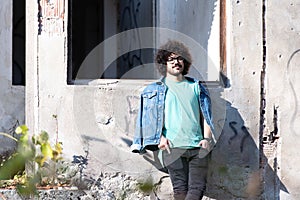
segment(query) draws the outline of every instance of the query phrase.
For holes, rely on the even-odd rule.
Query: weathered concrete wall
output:
[[[221,131],[218,142],[211,155],[210,171],[208,179],[207,197],[214,199],[256,199],[262,196],[275,200],[279,194],[279,189],[289,191],[290,196],[282,192],[282,198],[290,198],[297,199],[298,183],[296,176],[298,172],[297,159],[292,159],[298,155],[297,148],[297,103],[298,99],[297,90],[297,41],[299,33],[296,21],[297,16],[296,7],[297,3],[284,2],[280,4],[273,2],[267,4],[267,69],[267,82],[263,89],[266,93],[266,115],[261,123],[261,85],[266,82],[261,79],[264,63],[263,38],[264,34],[263,23],[263,1],[254,0],[246,2],[242,1],[229,1],[228,18],[228,67],[227,75],[230,81],[230,88],[219,87],[210,89],[212,95],[220,108],[221,112],[216,112],[216,128]],[[27,31],[33,34],[27,36],[32,43],[28,44],[28,53],[27,80],[31,81],[26,91],[28,95],[26,100],[27,122],[33,132],[44,130],[48,131],[51,136],[52,141],[58,140],[63,142],[64,151],[66,159],[85,158],[84,164],[88,167],[83,172],[93,175],[95,179],[101,175],[103,171],[121,171],[143,179],[152,176],[157,180],[164,175],[153,162],[153,155],[149,153],[143,156],[130,153],[129,148],[132,139],[140,90],[149,82],[145,81],[111,80],[101,80],[88,81],[83,85],[66,85],[67,63],[66,29],[59,21],[67,19],[60,15],[54,19],[49,14],[49,20],[58,20],[54,25],[55,34],[42,30],[38,32],[35,28],[39,26],[36,18],[37,6],[30,1],[27,5],[28,23],[31,27]],[[260,132],[262,125],[267,125],[263,130],[267,134],[274,129],[274,105],[279,114],[278,123],[282,143],[278,143],[280,148],[274,152],[280,155],[276,157],[277,161],[271,160],[269,164],[260,162],[268,159],[271,155],[259,148],[261,143]],[[290,18],[289,23],[280,23],[281,19]],[[281,98],[283,91],[287,91],[287,98]],[[274,162],[278,162],[278,166],[273,166]],[[270,185],[263,185],[264,180]],[[287,24],[284,30],[282,24]],[[264,145],[265,150],[269,147]],[[272,177],[261,177],[265,175]],[[288,138],[282,135],[287,134]],[[294,105],[292,109],[288,107]]]
[[[240,198],[245,199],[252,198],[256,199],[260,196],[259,157],[259,123],[260,91],[260,73],[262,65],[262,19],[261,21],[262,8],[261,1],[241,2],[243,1],[231,1],[227,10],[228,15],[227,22],[228,36],[230,39],[228,44],[228,77],[230,80],[230,87],[220,91],[220,98],[226,103],[226,120],[218,143],[212,154],[212,160],[210,168],[210,172],[208,190],[210,196],[216,199],[233,199]]]
[[[5,132],[13,135],[16,125],[24,123],[25,117],[25,101],[24,86],[12,86],[12,69],[13,67],[12,58],[12,2],[13,1],[5,0],[1,1],[0,8],[0,28],[1,26],[0,33],[0,94],[0,132]],[[0,136],[0,155],[6,155],[10,152],[11,153],[15,146],[15,142],[5,137]]]
[[[274,169],[279,174],[280,179],[287,189],[287,191],[281,190],[280,195],[280,199],[300,199],[300,178],[299,155],[298,146],[300,145],[299,136],[299,125],[300,127],[299,108],[299,81],[300,73],[299,69],[300,57],[299,51],[300,47],[300,37],[299,11],[300,1],[296,0],[294,1],[268,1],[267,5],[266,22],[266,45],[267,49],[266,72],[266,120],[267,118],[265,134],[273,137],[275,141],[269,140],[269,146],[277,146],[277,150],[273,151],[270,155],[269,162],[274,164]]]

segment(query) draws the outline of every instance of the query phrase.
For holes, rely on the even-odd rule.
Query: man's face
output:
[[[167,75],[178,76],[182,74],[184,67],[184,58],[179,55],[173,53],[168,57],[167,62],[167,69],[166,71]]]

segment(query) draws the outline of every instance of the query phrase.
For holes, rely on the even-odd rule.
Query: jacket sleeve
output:
[[[130,148],[133,153],[140,153],[142,149],[142,144],[143,140],[142,133],[142,120],[143,104],[143,100],[142,95],[140,95],[140,99],[139,110],[136,122],[135,132],[134,135],[133,142]]]
[[[202,113],[207,123],[211,128],[213,131],[214,127],[213,122],[213,118],[211,108],[211,100],[209,92],[201,83],[200,86],[200,103],[201,109],[203,113]]]
[[[201,90],[200,93],[200,98],[202,110],[203,117],[204,117],[208,125],[210,126],[212,134],[213,143],[216,143],[216,139],[215,135],[216,135],[213,122],[212,107],[212,103],[210,95],[208,90],[201,84],[200,85]]]

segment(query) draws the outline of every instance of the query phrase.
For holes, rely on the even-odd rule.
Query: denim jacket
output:
[[[136,127],[132,145],[131,146],[132,152],[136,153],[140,153],[146,150],[157,150],[159,144],[164,122],[164,112],[165,98],[167,87],[162,81],[164,77],[162,77],[158,82],[152,83],[145,88],[141,94],[140,99],[140,104],[139,111],[136,123]],[[208,91],[199,81],[189,77],[185,77],[188,81],[197,82],[199,83],[200,90],[200,94],[198,99],[201,111],[203,116],[209,126],[210,126],[212,133],[214,129],[212,120],[211,107],[211,102]]]

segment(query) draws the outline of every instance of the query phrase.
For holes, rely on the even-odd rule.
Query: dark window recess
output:
[[[98,46],[102,42],[109,37],[127,30],[143,27],[149,27],[153,26],[153,17],[152,8],[153,0],[119,0],[112,4],[110,0],[90,0],[84,1],[74,0],[70,0],[69,6],[68,43],[68,83],[72,84],[75,79],[110,79],[121,78],[130,70],[138,66],[149,63],[153,63],[153,49],[141,49],[134,51],[130,51],[123,55],[119,55],[109,66],[103,66],[102,60],[100,59],[87,66],[82,64],[92,50]],[[113,55],[117,54],[118,49],[126,48],[118,44],[116,52],[112,52]],[[107,30],[103,27],[110,27],[111,29]],[[105,54],[109,54],[109,52],[102,50]],[[99,56],[105,56],[103,53]],[[104,12],[108,10],[110,12]]]
[[[68,83],[75,79],[79,70],[81,64],[89,53],[99,44],[103,41],[104,27],[103,5],[103,1],[95,0],[79,1],[81,0],[71,0],[69,6],[69,23],[68,27],[69,37],[68,73]]]
[[[12,72],[12,84],[15,85],[24,85],[25,87],[25,0],[13,0],[13,38],[12,43],[13,41],[12,56],[13,61]]]
[[[148,72],[149,74],[137,75],[139,76],[134,77],[134,71],[128,78],[126,74],[127,73],[134,68],[142,66],[146,64],[150,64],[154,62],[153,58],[155,49],[149,48],[143,48],[145,49],[141,49],[133,51],[127,52],[126,54],[122,55],[117,58],[116,62],[118,67],[115,71],[115,63],[113,63],[107,67],[102,76],[100,77],[103,79],[117,78],[118,79],[122,78],[123,79],[130,78],[135,79],[133,78],[144,79],[153,79],[153,75],[154,73],[152,71]],[[146,69],[145,71],[140,71],[144,73],[145,73]]]

